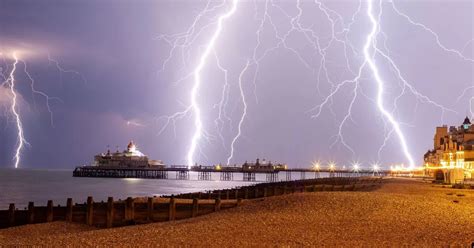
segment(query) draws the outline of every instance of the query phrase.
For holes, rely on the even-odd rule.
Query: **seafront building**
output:
[[[434,177],[436,180],[448,183],[456,183],[468,179],[474,178],[474,126],[469,118],[467,116],[461,126],[447,126],[437,127],[434,137],[434,148],[425,153],[424,158],[424,164],[425,174]]]

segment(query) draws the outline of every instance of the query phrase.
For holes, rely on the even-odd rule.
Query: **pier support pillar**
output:
[[[229,181],[233,180],[233,172],[221,172],[220,175],[220,180],[225,181]]]
[[[185,180],[189,179],[189,171],[180,171],[176,172],[176,179]]]
[[[199,171],[198,174],[198,180],[211,180],[211,172],[205,171]]]
[[[249,172],[244,172],[243,175],[243,180],[246,181],[254,181],[256,180],[255,173]]]
[[[278,180],[278,172],[268,172],[270,173],[266,173],[266,181],[270,182],[274,182]]]

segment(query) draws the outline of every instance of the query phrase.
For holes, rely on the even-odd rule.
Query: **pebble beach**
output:
[[[297,193],[244,202],[241,207],[231,209],[195,218],[178,221],[147,224],[108,229],[96,229],[85,225],[62,222],[28,225],[5,229],[0,229],[0,246],[20,246],[77,247],[138,247],[154,247],[158,246],[175,247],[276,247],[313,247],[317,246],[358,247],[405,246],[428,247],[452,246],[469,247],[474,240],[474,190],[454,189],[412,179],[386,179],[380,188],[369,192],[327,192]]]

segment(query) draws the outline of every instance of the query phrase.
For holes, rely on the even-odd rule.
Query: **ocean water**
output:
[[[108,178],[81,178],[72,176],[72,169],[68,170],[12,169],[0,169],[0,209],[8,209],[9,203],[15,203],[16,207],[22,208],[27,206],[28,202],[32,201],[38,206],[46,205],[48,200],[53,200],[54,205],[65,205],[67,198],[72,198],[74,202],[85,202],[88,196],[92,196],[95,201],[106,201],[107,197],[111,196],[115,199],[124,199],[128,197],[154,196],[230,188],[234,187],[254,184],[260,181],[265,181],[265,174],[256,175],[256,182],[250,182],[242,181],[242,174],[238,173],[233,174],[235,181],[219,181],[220,177],[218,173],[212,173],[212,180],[206,181],[201,181],[197,180],[197,172],[190,172],[190,180],[176,180],[174,172],[169,172],[168,177],[171,179],[142,179]],[[292,179],[300,179],[300,173],[294,173]],[[280,180],[283,180],[284,174],[280,173]],[[309,174],[305,178],[312,178]]]

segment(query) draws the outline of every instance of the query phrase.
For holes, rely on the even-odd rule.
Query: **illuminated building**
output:
[[[262,162],[257,158],[255,163],[250,163],[246,161],[242,166],[242,169],[247,171],[268,171],[281,170],[285,170],[287,169],[287,165],[278,163],[274,164],[273,165],[271,161],[266,161],[264,158]]]
[[[428,151],[424,156],[424,161],[425,173],[433,177],[437,180],[443,181],[449,183],[455,183],[466,178],[474,178],[474,125],[472,125],[470,120],[467,116],[462,125],[458,127],[451,126],[448,130],[448,126],[437,127],[434,139],[434,149]]]
[[[140,168],[151,167],[164,166],[162,162],[158,160],[149,160],[148,157],[139,151],[133,141],[130,141],[127,147],[127,149],[122,152],[118,151],[111,153],[109,149],[106,153],[97,154],[94,158],[94,166],[115,167],[127,167]]]

